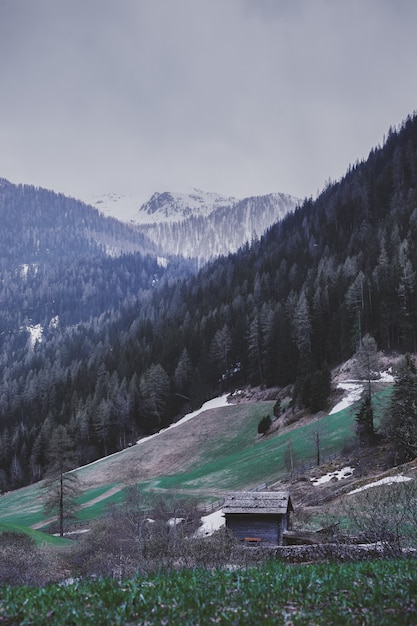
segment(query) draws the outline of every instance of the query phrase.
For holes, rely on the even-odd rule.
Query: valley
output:
[[[416,387],[417,253],[416,248],[417,118],[410,117],[362,162],[350,167],[344,179],[328,185],[318,197],[296,204],[281,194],[236,200],[217,198],[210,207],[203,195],[155,194],[146,208],[148,218],[171,217],[144,225],[154,229],[154,240],[131,223],[122,223],[81,202],[43,189],[0,183],[0,273],[0,527],[6,539],[14,531],[33,546],[62,546],[65,563],[53,552],[57,579],[67,570],[112,575],[120,567],[134,574],[140,566],[153,568],[160,558],[173,565],[179,560],[225,563],[224,532],[186,542],[211,511],[219,518],[223,499],[230,491],[288,489],[294,505],[294,532],[312,533],[316,540],[322,528],[338,528],[347,541],[356,533],[399,553],[413,547],[415,466],[417,434],[415,426]],[[253,231],[253,220],[261,222],[266,214],[270,223],[262,233]],[[62,494],[77,479],[64,516]],[[218,232],[224,237],[226,252],[216,248]],[[394,530],[377,527],[378,520],[388,520]],[[397,523],[397,510],[407,515],[407,523]],[[185,519],[184,532],[176,527],[176,518]],[[190,259],[189,244],[200,253]],[[248,559],[239,549],[233,559]],[[274,213],[282,200],[284,215]],[[210,247],[202,251],[199,237]],[[46,493],[51,507],[45,510]]]
[[[417,3],[412,1],[160,0],[105,1],[1,0],[0,5],[1,90],[0,149],[0,626],[325,626],[417,626],[417,120],[415,75]]]

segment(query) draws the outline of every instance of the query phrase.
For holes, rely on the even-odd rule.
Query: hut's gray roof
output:
[[[223,514],[240,513],[278,514],[285,514],[289,511],[293,511],[292,505],[289,492],[285,491],[271,491],[267,492],[235,492],[228,495],[223,506]]]

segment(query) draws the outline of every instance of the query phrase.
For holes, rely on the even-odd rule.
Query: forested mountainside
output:
[[[0,240],[0,334],[13,333],[14,341],[25,346],[27,334],[24,329],[38,324],[46,328],[52,321],[61,327],[88,319],[120,305],[127,299],[137,296],[140,290],[147,289],[156,283],[165,271],[156,257],[156,246],[133,227],[123,224],[112,218],[105,218],[96,210],[80,202],[53,192],[28,186],[17,186],[1,179],[0,184],[0,217],[1,221]]]
[[[242,200],[228,199],[213,201],[213,210],[198,205],[196,210],[192,203],[193,195],[188,203],[186,197],[181,197],[181,213],[178,209],[178,199],[169,194],[157,194],[141,208],[137,215],[138,229],[163,248],[166,254],[176,255],[207,260],[236,251],[243,245],[262,236],[269,227],[295,208],[300,200],[281,192],[262,196],[249,197]],[[140,223],[142,211],[146,210],[147,223]],[[149,223],[149,219],[156,215],[159,219],[153,223]],[[161,211],[165,211],[165,219],[160,218]],[[176,215],[182,218],[172,219]]]
[[[328,369],[352,355],[365,332],[374,336],[380,349],[403,351],[416,350],[417,280],[417,116],[408,118],[398,129],[390,130],[384,146],[373,149],[366,161],[351,166],[343,180],[330,184],[316,200],[308,199],[297,210],[272,227],[262,239],[202,268],[198,274],[182,278],[168,273],[139,297],[82,324],[64,329],[51,327],[42,341],[28,347],[10,343],[10,334],[2,334],[0,394],[0,476],[4,487],[13,487],[42,477],[48,462],[48,443],[57,425],[64,424],[74,443],[78,463],[85,463],[128,444],[141,434],[150,433],[172,421],[183,410],[185,401],[194,406],[216,393],[245,384],[285,385],[295,383],[294,402],[302,402],[314,411],[325,406],[328,389]]]
[[[45,189],[24,185],[15,185],[4,179],[0,179],[0,215],[2,227],[0,233],[0,268],[8,268],[17,264],[27,264],[70,259],[77,255],[81,257],[103,255],[112,256],[130,252],[156,253],[157,247],[134,228],[115,219],[101,215],[98,210],[79,201]]]

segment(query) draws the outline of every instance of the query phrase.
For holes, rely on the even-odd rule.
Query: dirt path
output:
[[[122,490],[124,487],[124,485],[119,485],[111,488],[99,496],[83,504],[82,504],[80,508],[87,508],[96,504],[108,498]]]
[[[111,488],[99,496],[81,505],[80,508],[82,509],[90,507],[108,498],[122,490],[124,487],[124,485],[119,485]],[[32,529],[37,530],[54,522],[58,520],[57,515],[48,519],[41,521],[29,527]]]

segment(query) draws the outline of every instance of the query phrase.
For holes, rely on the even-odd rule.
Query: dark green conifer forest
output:
[[[397,129],[391,129],[383,145],[372,149],[367,160],[351,165],[342,180],[329,183],[316,199],[309,198],[269,230],[264,237],[199,269],[192,260],[170,259],[161,266],[154,246],[132,228],[103,217],[89,207],[54,193],[0,181],[0,272],[0,489],[10,489],[41,479],[46,472],[48,443],[56,429],[63,426],[74,443],[77,464],[84,464],[131,444],[139,437],[154,432],[211,397],[243,385],[294,386],[294,401],[315,411],[325,408],[330,386],[330,369],[352,355],[365,334],[373,336],[380,351],[416,352],[417,299],[417,118],[414,114]],[[42,341],[33,341],[30,329],[39,324],[43,327]],[[120,241],[130,241],[130,253],[119,254]]]

